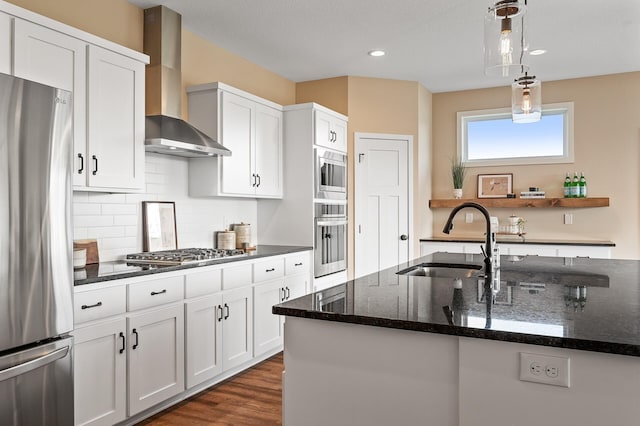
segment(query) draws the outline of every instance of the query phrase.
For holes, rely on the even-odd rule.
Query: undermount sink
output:
[[[468,264],[445,263],[435,262],[428,262],[412,266],[396,273],[400,275],[413,276],[442,277],[445,278],[467,278],[481,275],[482,265]]]

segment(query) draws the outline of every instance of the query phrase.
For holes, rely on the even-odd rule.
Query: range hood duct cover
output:
[[[182,106],[181,45],[181,16],[174,11],[163,6],[144,9],[144,53],[150,56],[150,62],[146,69],[146,108],[145,149],[152,152],[187,157],[197,157],[219,155],[231,155],[231,151],[204,133],[180,118]]]

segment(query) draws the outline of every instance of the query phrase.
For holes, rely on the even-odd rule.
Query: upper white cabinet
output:
[[[77,39],[39,25],[16,18],[14,24],[14,39],[13,58],[14,72],[15,76],[72,92],[73,96],[73,136],[74,140],[73,169],[73,184],[83,186],[86,181],[88,162],[88,155],[86,147],[86,90],[87,84],[86,55],[87,43]]]
[[[11,74],[12,54],[11,20],[12,18],[7,14],[0,12],[0,73]]]
[[[115,192],[132,192],[144,189],[144,93],[145,65],[149,60],[147,56],[77,29],[4,2],[0,6],[0,44],[0,72],[73,92],[73,152],[72,173],[74,190]]]
[[[84,167],[88,169],[88,185],[92,187],[131,189],[144,189],[144,152],[145,64],[96,46],[90,46],[88,58],[88,124],[87,161]]]
[[[315,144],[342,152],[347,153],[347,121],[336,114],[332,114],[326,111],[316,109],[314,112],[315,134]]]
[[[189,192],[191,196],[222,196],[268,198],[282,198],[283,190],[283,156],[282,149],[283,115],[282,106],[220,83],[212,83],[188,88],[189,110],[189,122],[213,138],[233,152],[231,156],[220,156],[212,158],[190,158],[189,177]]]

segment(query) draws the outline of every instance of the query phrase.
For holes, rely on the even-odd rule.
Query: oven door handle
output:
[[[347,225],[349,221],[345,220],[328,220],[318,221],[315,223],[319,226],[334,226]]]

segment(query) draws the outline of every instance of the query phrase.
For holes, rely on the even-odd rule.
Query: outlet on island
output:
[[[569,379],[569,358],[564,357],[560,357],[520,352],[520,380],[564,387],[568,388],[570,384]]]

